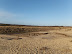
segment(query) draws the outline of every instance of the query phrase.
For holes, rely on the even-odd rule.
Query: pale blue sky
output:
[[[72,26],[72,0],[0,0],[0,23],[5,23],[18,24],[33,25],[48,25],[46,26],[51,25],[59,25],[60,26],[61,25]]]

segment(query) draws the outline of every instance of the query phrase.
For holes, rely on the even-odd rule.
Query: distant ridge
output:
[[[70,27],[68,26],[44,26],[32,25],[24,25],[14,24],[10,24],[0,23],[0,26],[28,26],[39,27]]]
[[[0,26],[33,26],[31,25],[24,25],[14,24],[10,24],[0,23]]]

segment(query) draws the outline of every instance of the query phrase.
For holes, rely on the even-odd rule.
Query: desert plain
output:
[[[72,54],[72,27],[64,26],[0,26],[0,54]]]

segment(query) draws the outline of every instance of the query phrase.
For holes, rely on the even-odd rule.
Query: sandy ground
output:
[[[18,41],[17,38],[16,40],[17,36],[11,35],[2,35],[1,33],[0,38],[0,54],[72,54],[72,28],[67,29],[55,30],[54,30],[42,32],[37,32],[40,33],[49,33],[45,35],[32,36],[28,37],[21,37],[23,36],[19,37]]]

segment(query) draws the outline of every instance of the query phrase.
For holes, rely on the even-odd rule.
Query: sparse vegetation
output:
[[[50,27],[52,28],[48,27],[29,27],[21,26],[23,27],[11,26],[1,26],[0,29],[0,34],[16,34],[25,33],[34,32],[43,31],[50,30],[54,30],[56,28]]]

